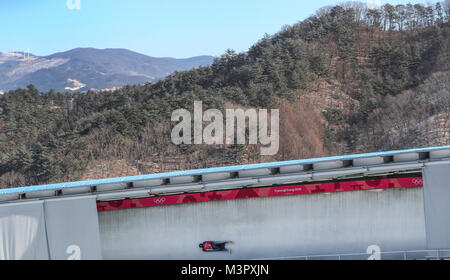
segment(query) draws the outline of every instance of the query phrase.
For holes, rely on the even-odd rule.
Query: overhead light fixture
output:
[[[0,202],[7,201],[15,200],[19,200],[20,198],[20,193],[16,193],[14,194],[4,194],[0,195]]]
[[[97,194],[97,196],[96,196],[98,200],[105,199],[117,199],[129,197],[148,196],[149,194],[149,190],[147,189],[142,189],[140,190],[124,191],[111,193],[107,193]]]
[[[201,190],[205,188],[205,186],[201,184],[196,184],[198,185],[189,185],[170,187],[169,186],[165,187],[153,188],[148,192],[153,193],[162,193],[179,192],[183,192],[192,191]]]
[[[296,182],[307,181],[311,179],[313,175],[309,174],[302,174],[300,175],[276,176],[272,177],[259,178],[258,181],[262,184],[274,184],[279,183]]]
[[[211,189],[218,188],[222,188],[241,187],[248,186],[258,184],[258,180],[256,179],[248,179],[246,180],[224,181],[222,182],[209,183],[205,184],[205,188],[213,188]]]
[[[315,179],[333,179],[333,178],[345,176],[359,174],[367,172],[367,169],[365,168],[355,168],[357,169],[341,170],[337,171],[321,172],[315,172],[312,174],[312,178]]]
[[[392,165],[386,166],[370,167],[368,168],[368,172],[371,173],[379,173],[392,171],[407,170],[415,169],[419,169],[424,167],[424,164],[422,163],[418,163],[414,164],[406,164]]]

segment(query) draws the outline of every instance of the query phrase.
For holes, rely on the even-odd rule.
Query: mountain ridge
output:
[[[124,48],[108,48],[104,49],[88,48],[75,48],[70,50],[56,53],[46,56],[38,56],[20,52],[8,53],[0,53],[0,89],[6,91],[25,87],[30,83],[44,91],[52,89],[56,91],[67,91],[73,85],[71,81],[75,79],[86,86],[76,90],[85,91],[89,89],[99,90],[124,86],[128,84],[143,84],[149,82],[155,82],[177,71],[184,71],[203,66],[208,66],[212,64],[214,57],[205,55],[186,58],[158,57],[147,56]]]

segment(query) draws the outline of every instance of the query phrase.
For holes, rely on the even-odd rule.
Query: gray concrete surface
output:
[[[103,259],[242,259],[272,257],[366,252],[368,245],[378,245],[382,251],[411,250],[426,249],[426,241],[423,198],[423,188],[390,189],[379,192],[364,191],[247,199],[212,202],[99,212],[100,234]],[[228,246],[234,250],[232,255],[225,252],[203,253],[197,244],[207,240],[232,240],[236,243]]]

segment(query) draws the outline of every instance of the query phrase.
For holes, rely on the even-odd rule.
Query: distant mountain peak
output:
[[[127,49],[117,48],[98,49],[94,48],[76,48],[64,52],[60,52],[45,56],[35,56],[26,52],[0,53],[0,89],[5,90],[14,89],[32,84],[41,91],[52,89],[59,91],[77,91],[92,88],[100,89],[107,88],[115,88],[130,84],[143,84],[147,82],[155,82],[176,71],[183,71],[198,67],[211,65],[215,57],[210,56],[199,56],[181,59],[167,57],[161,58],[144,55]]]

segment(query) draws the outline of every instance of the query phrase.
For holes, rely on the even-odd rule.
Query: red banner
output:
[[[371,180],[336,182],[312,184],[294,185],[272,187],[250,188],[187,194],[159,196],[144,198],[122,200],[103,202],[97,202],[98,211],[104,211],[133,208],[157,206],[220,200],[225,200],[275,196],[308,194],[349,191],[412,187],[423,187],[423,182],[422,177],[410,177],[408,178],[398,178]]]

